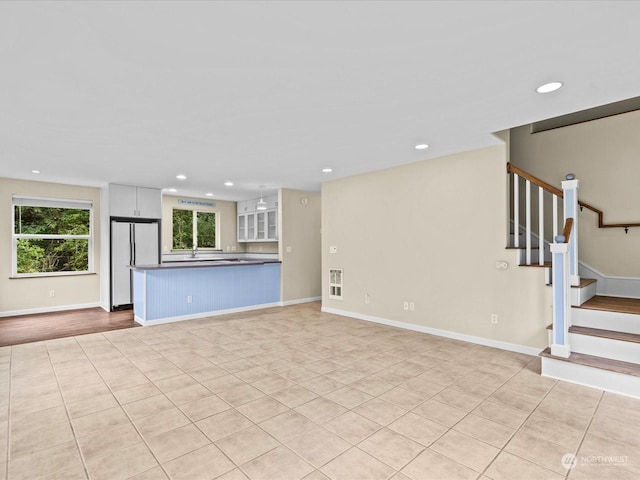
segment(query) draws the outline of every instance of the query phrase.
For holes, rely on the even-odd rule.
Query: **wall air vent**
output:
[[[333,269],[333,268],[329,270],[329,298],[343,300],[343,269]]]

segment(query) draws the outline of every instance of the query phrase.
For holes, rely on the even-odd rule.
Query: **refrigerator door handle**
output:
[[[129,228],[129,237],[130,246],[129,250],[130,254],[130,259],[129,264],[131,265],[135,265],[135,240],[134,225],[130,223]]]

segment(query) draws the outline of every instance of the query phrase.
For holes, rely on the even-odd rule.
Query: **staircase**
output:
[[[580,278],[577,273],[578,254],[577,227],[578,207],[586,206],[598,214],[598,223],[601,228],[628,228],[639,224],[617,224],[609,226],[604,223],[602,212],[577,200],[577,180],[563,182],[563,191],[552,186],[508,164],[508,171],[511,175],[511,230],[508,249],[516,249],[519,266],[545,268],[547,285],[554,290],[554,304],[553,323],[547,327],[549,334],[549,346],[540,353],[542,364],[541,375],[633,397],[640,398],[640,298],[628,298],[596,295],[597,283],[595,279]],[[564,236],[558,236],[562,216],[577,224],[563,231]],[[554,243],[544,241],[544,230],[553,232]],[[551,209],[544,201],[552,203],[553,213],[551,222],[543,217]],[[538,215],[536,232],[532,228],[532,218]],[[532,205],[537,205],[537,212],[532,212]],[[538,198],[531,199],[532,190]],[[524,217],[525,226],[519,221]]]

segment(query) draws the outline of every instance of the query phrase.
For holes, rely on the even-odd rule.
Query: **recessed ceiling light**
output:
[[[35,174],[39,174],[41,172],[38,170],[32,170],[31,172]]]
[[[185,180],[187,178],[186,175],[182,174],[178,174],[177,176],[176,174],[176,179],[181,180]]]
[[[324,173],[330,173],[334,170],[331,168],[323,168],[322,171]]]
[[[177,189],[173,188],[169,188],[169,189],[166,190],[173,193],[177,192]]]
[[[230,187],[234,185],[234,183],[230,181],[226,181],[225,183],[224,181],[224,185],[228,187]]]
[[[213,193],[206,193],[205,195],[210,197],[214,195]]]
[[[557,90],[563,86],[563,82],[559,82],[555,81],[557,82],[552,82],[544,84],[538,87],[536,90],[537,93],[549,93],[554,91]]]
[[[413,147],[417,150],[423,150],[429,148],[429,145],[427,144],[418,144]]]

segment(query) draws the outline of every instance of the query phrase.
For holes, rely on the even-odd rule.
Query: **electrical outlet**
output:
[[[286,253],[292,253],[292,247],[290,246],[286,246],[285,249]]]
[[[187,297],[187,303],[192,303],[192,296],[190,295],[188,296]]]
[[[50,290],[49,293],[49,297],[55,297],[55,290]]]
[[[367,293],[365,293],[364,298],[364,302],[365,304],[369,304],[370,302],[370,295]]]
[[[415,311],[415,304],[414,302],[410,302],[409,305],[409,310],[411,311]]]
[[[403,304],[403,308],[406,312],[407,311],[409,310],[409,302],[407,301],[406,300]]]
[[[491,323],[494,324],[498,324],[498,315],[496,314],[491,314]]]
[[[231,246],[231,251],[236,251],[236,246],[234,245],[235,246]]]

